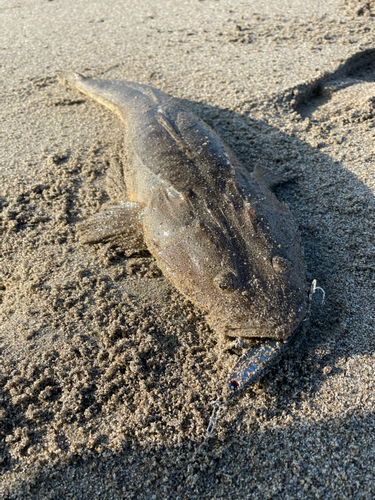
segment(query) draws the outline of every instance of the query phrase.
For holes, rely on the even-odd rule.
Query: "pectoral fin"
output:
[[[81,243],[94,243],[116,236],[122,235],[142,239],[143,235],[142,226],[144,207],[142,204],[134,202],[127,202],[120,204],[106,207],[96,214],[79,224],[78,229]]]
[[[258,163],[254,168],[252,175],[255,180],[264,185],[269,189],[272,189],[281,184],[289,181],[293,179],[293,176],[285,172],[277,173],[267,168],[260,166]]]

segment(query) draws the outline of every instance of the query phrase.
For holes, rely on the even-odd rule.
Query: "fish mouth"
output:
[[[282,340],[287,339],[294,335],[294,333],[300,326],[306,318],[304,315],[303,317],[290,323],[284,323],[277,325],[251,327],[247,326],[241,327],[227,327],[226,334],[229,337],[243,338],[258,339],[270,338]]]
[[[260,338],[269,337],[274,337],[277,329],[283,326],[281,324],[280,326],[260,327],[228,327],[226,332],[228,336],[233,337],[246,337],[253,338],[262,337]]]

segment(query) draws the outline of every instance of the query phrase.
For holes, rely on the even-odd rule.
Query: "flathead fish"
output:
[[[116,112],[124,123],[127,157],[122,182],[126,187],[126,192],[118,204],[105,207],[82,225],[83,241],[93,242],[123,233],[142,237],[161,270],[177,289],[207,314],[207,320],[216,331],[228,337],[247,339],[274,339],[285,342],[296,331],[308,312],[308,292],[305,261],[300,236],[290,209],[279,201],[271,189],[281,178],[258,164],[250,174],[240,164],[235,155],[206,123],[170,95],[148,86],[130,82],[109,81],[87,78],[75,73],[60,72],[60,76],[72,87],[87,95]]]

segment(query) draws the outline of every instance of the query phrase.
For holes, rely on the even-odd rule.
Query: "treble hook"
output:
[[[214,407],[212,412],[208,426],[206,432],[206,438],[208,438],[212,436],[213,432],[216,427],[217,423],[221,410],[225,407],[225,403],[221,403],[218,399],[212,403]]]
[[[317,286],[317,281],[318,280],[314,279],[311,284],[309,298],[311,302],[312,299],[312,295],[317,291],[315,290],[319,290],[322,292],[323,296],[322,300],[322,304],[324,304],[325,298],[325,292],[322,288]]]

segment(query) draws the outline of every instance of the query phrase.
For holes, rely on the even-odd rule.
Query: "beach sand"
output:
[[[2,143],[0,151],[0,436],[1,498],[81,499],[306,498],[373,498],[375,494],[375,441],[374,437],[375,365],[374,308],[375,246],[375,36],[373,2],[314,1],[145,0],[137,5],[132,1],[10,0],[0,6],[2,91],[0,112]],[[291,171],[295,180],[277,189],[277,196],[290,206],[303,239],[310,282],[315,277],[327,296],[314,295],[311,321],[303,348],[291,350],[263,380],[223,411],[211,438],[204,440],[213,402],[220,394],[236,357],[220,350],[204,316],[163,277],[148,252],[138,253],[118,240],[102,244],[80,245],[75,227],[108,200],[104,173],[113,162],[122,162],[122,125],[116,116],[98,104],[58,83],[55,73],[59,68],[105,79],[128,80],[148,84],[176,96],[215,129],[250,171],[257,161],[270,169]]]

